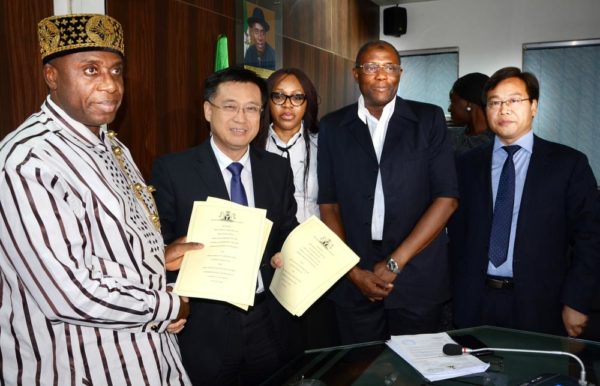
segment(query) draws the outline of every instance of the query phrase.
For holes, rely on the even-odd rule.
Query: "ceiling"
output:
[[[413,3],[417,2],[434,1],[438,1],[436,0],[370,0],[380,6],[387,6],[399,4]]]

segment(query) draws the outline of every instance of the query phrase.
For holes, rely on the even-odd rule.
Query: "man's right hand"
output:
[[[348,278],[356,285],[363,295],[365,295],[371,302],[380,301],[387,297],[393,288],[393,284],[385,281],[373,273],[373,272],[356,267],[354,267],[348,274]]]
[[[189,298],[180,296],[180,306],[178,314],[176,319],[172,320],[167,327],[167,331],[173,334],[177,334],[182,331],[185,326],[185,324],[190,313]]]
[[[190,313],[189,298],[181,296],[180,297],[180,308],[177,317],[175,321],[182,319],[187,319]]]

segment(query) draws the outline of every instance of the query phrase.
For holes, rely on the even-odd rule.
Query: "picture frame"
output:
[[[236,0],[236,12],[239,21],[236,30],[236,63],[254,71],[261,77],[266,78],[277,69],[282,67],[282,40],[281,1],[273,0],[262,1],[258,0],[251,1],[243,0]]]

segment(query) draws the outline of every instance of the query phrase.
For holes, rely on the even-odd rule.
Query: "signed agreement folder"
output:
[[[204,244],[204,248],[186,253],[180,268],[174,291],[177,295],[224,301],[245,309],[254,304],[258,271],[272,224],[266,217],[266,210],[248,207],[221,200],[211,198],[205,202],[195,202],[192,213],[188,230],[187,240]]]
[[[354,266],[358,263],[359,257],[332,231],[319,219],[313,216],[292,231],[284,243],[282,250],[283,267],[276,271],[270,286],[270,290],[281,304],[293,315],[300,316],[337,281]]]

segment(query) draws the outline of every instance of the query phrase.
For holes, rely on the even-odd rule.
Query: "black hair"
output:
[[[484,104],[487,104],[487,93],[496,87],[500,82],[509,78],[516,78],[520,79],[525,83],[529,99],[532,101],[539,99],[539,82],[535,75],[531,73],[522,71],[516,67],[505,67],[495,72],[485,84],[483,90],[483,100]]]
[[[305,112],[302,118],[304,127],[303,137],[305,142],[305,158],[303,178],[305,197],[307,190],[307,184],[310,166],[310,135],[318,133],[319,129],[318,120],[318,111],[319,97],[316,88],[308,76],[301,70],[297,68],[282,68],[271,74],[267,80],[267,89],[269,95],[278,82],[288,76],[295,76],[301,85],[306,98],[305,104],[307,104]],[[263,115],[263,121],[261,125],[261,130],[255,142],[258,147],[265,148],[268,137],[268,133],[269,127],[272,122],[270,110],[267,106]]]
[[[489,78],[487,75],[480,73],[469,73],[457,79],[453,85],[449,95],[456,95],[468,102],[474,103],[482,107],[483,107],[482,97],[483,89]]]
[[[375,48],[382,48],[380,49],[390,48],[396,55],[398,60],[398,64],[401,64],[401,58],[399,53],[394,46],[390,43],[386,41],[382,40],[377,40],[373,41],[370,41],[361,46],[356,56],[355,65],[357,66],[361,65],[360,61],[362,57],[368,49]]]
[[[218,86],[222,83],[228,82],[251,83],[255,84],[259,87],[261,95],[261,105],[264,106],[267,99],[267,91],[266,82],[254,72],[240,67],[229,67],[229,68],[213,73],[205,80],[204,87],[204,99],[207,101],[211,101],[217,91]]]

